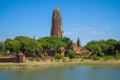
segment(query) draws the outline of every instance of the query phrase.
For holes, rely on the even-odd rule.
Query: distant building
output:
[[[83,56],[81,55],[91,55],[92,53],[81,46],[81,42],[79,37],[76,42],[77,43],[73,43],[73,52],[74,50],[75,54]]]
[[[52,25],[51,32],[51,36],[58,36],[62,38],[63,38],[64,34],[63,28],[62,25],[62,18],[61,13],[59,9],[60,8],[56,8],[53,12],[52,19]]]
[[[80,37],[79,39],[78,37],[77,42],[77,46],[80,47],[81,47]]]

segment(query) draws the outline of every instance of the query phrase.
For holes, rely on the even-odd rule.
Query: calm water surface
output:
[[[53,67],[45,69],[36,69],[32,70],[34,69],[29,70],[31,69],[25,70],[0,70],[0,80],[120,80],[120,67],[107,67],[91,66],[87,66],[71,65],[67,66],[69,65],[65,66],[57,67]]]

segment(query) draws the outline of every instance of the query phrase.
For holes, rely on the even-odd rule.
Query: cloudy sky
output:
[[[76,41],[78,37],[80,37],[82,45],[84,45],[89,41],[93,40],[108,39],[112,38],[115,39],[120,40],[120,0],[0,0],[0,41],[4,41],[7,38],[13,38],[17,36],[26,36],[33,37],[34,34],[36,38],[47,36],[50,36],[51,25],[52,19],[52,13],[55,8],[59,8],[61,10],[63,22],[63,25],[65,36],[69,37],[74,41]]]

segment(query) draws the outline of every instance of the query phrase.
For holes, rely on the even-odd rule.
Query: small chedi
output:
[[[80,38],[78,38],[76,42],[77,43],[73,43],[73,50],[75,53],[75,54],[83,56],[84,55],[91,55],[92,53],[82,47],[81,44]]]
[[[51,32],[51,36],[58,36],[62,38],[63,38],[64,32],[63,31],[62,22],[62,18],[61,13],[59,9],[60,8],[56,8],[53,12],[52,19],[52,25]]]

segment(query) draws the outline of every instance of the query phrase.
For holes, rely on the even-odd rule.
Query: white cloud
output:
[[[112,28],[111,27],[113,26],[109,25],[98,25],[96,26],[81,26],[77,28],[73,27],[75,28],[70,28],[69,30],[65,30],[66,32],[65,31],[65,36],[69,37],[75,41],[76,41],[77,37],[80,37],[81,39],[82,45],[85,45],[88,41],[95,40],[104,39],[108,38],[109,40],[109,36],[111,39],[112,35],[113,34],[109,34],[112,33],[111,30]]]
[[[69,32],[65,32],[65,36],[68,36],[80,34],[80,32],[75,31],[71,31]]]
[[[106,33],[102,31],[91,31],[88,33],[93,34],[98,34],[101,35]]]
[[[87,35],[85,34],[94,35],[102,35],[107,33],[102,29],[96,29],[88,27],[83,27],[85,28],[76,29],[70,30],[72,31],[67,31],[65,32],[65,36],[69,36],[80,35]]]

